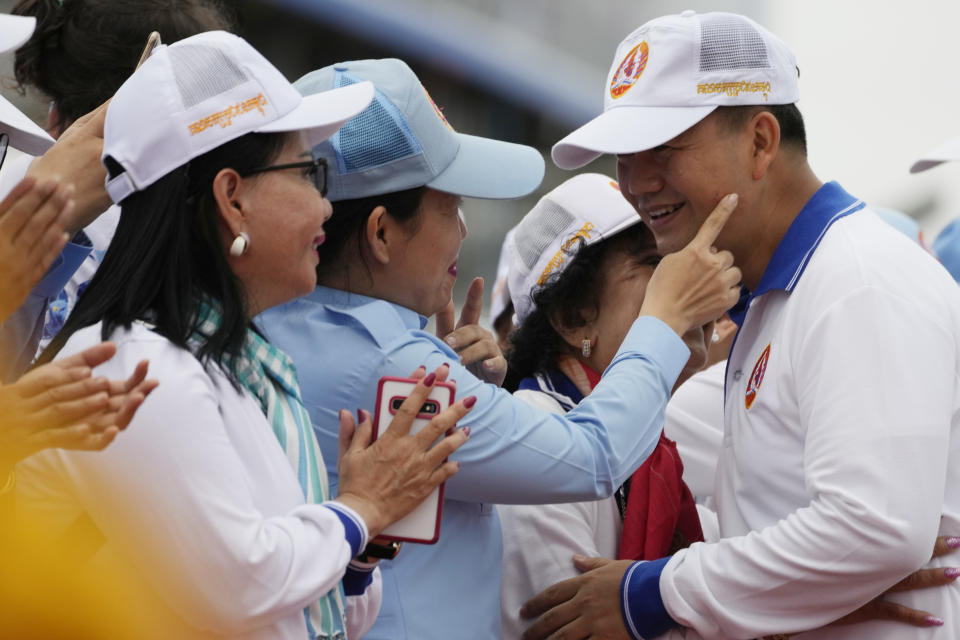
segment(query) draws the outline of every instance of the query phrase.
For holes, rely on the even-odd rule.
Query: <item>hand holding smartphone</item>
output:
[[[444,487],[442,483],[419,506],[406,516],[390,525],[381,532],[379,537],[389,540],[431,544],[436,543],[439,538],[441,521]],[[418,383],[416,379],[393,377],[382,377],[379,382],[373,426],[373,439],[376,439],[386,431],[400,406]],[[434,417],[454,403],[455,385],[444,382],[437,382],[422,406],[410,429],[410,435],[417,433]]]

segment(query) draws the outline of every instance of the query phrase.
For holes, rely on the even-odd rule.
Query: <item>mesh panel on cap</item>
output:
[[[337,132],[332,143],[339,157],[340,173],[345,174],[357,172],[386,164],[421,153],[421,148],[399,111],[380,91],[376,89],[374,99],[368,108],[352,119]],[[338,71],[335,81],[335,88],[356,84],[360,80]]]
[[[766,46],[759,32],[745,21],[725,16],[703,16],[701,22],[700,72],[711,71],[764,68],[770,67]]]
[[[517,227],[515,242],[518,252],[527,270],[533,269],[539,259],[547,248],[574,220],[574,216],[551,200],[545,200],[537,205],[537,214],[529,216]]]
[[[167,49],[178,89],[185,107],[189,108],[246,82],[247,76],[219,49],[208,46],[185,44]]]

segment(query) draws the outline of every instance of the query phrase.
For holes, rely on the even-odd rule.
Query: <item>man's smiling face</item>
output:
[[[726,130],[715,111],[692,127],[669,141],[650,150],[618,156],[618,179],[622,193],[638,212],[655,237],[661,255],[674,252],[682,248],[693,238],[703,222],[723,197],[729,193],[740,193],[741,203],[715,244],[720,248],[730,248],[724,240],[732,237],[738,221],[743,219],[743,189],[749,185],[750,169],[749,140],[745,129],[739,132]]]

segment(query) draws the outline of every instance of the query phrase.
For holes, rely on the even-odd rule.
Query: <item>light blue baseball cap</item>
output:
[[[527,195],[538,187],[544,175],[544,161],[541,153],[532,147],[459,133],[453,129],[408,65],[397,58],[342,62],[308,73],[293,84],[304,96],[371,80],[375,87],[374,99],[368,108],[352,119],[332,137],[314,147],[314,156],[326,159],[328,164],[328,199],[334,202],[395,192],[422,186],[461,196],[491,199],[512,199]]]
[[[960,219],[955,219],[950,223],[938,234],[933,243],[933,252],[955,280],[960,283]]]

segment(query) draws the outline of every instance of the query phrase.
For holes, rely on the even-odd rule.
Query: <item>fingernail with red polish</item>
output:
[[[424,378],[424,385],[428,387],[432,386],[434,383],[436,378],[436,374],[432,372]]]
[[[943,626],[944,621],[936,617],[932,616],[927,616],[924,621],[926,625],[931,626]]]
[[[475,396],[470,396],[463,401],[465,407],[469,409],[473,407],[477,401],[477,397]]]
[[[440,366],[449,368],[450,366],[450,364],[446,362],[445,362]]]
[[[952,549],[960,548],[960,537],[951,537],[946,540],[947,546]]]
[[[471,431],[471,426],[467,426],[462,429],[462,430],[464,434],[467,438],[469,438]]]
[[[953,579],[960,577],[960,568],[952,567],[944,570],[944,576],[948,578]]]

